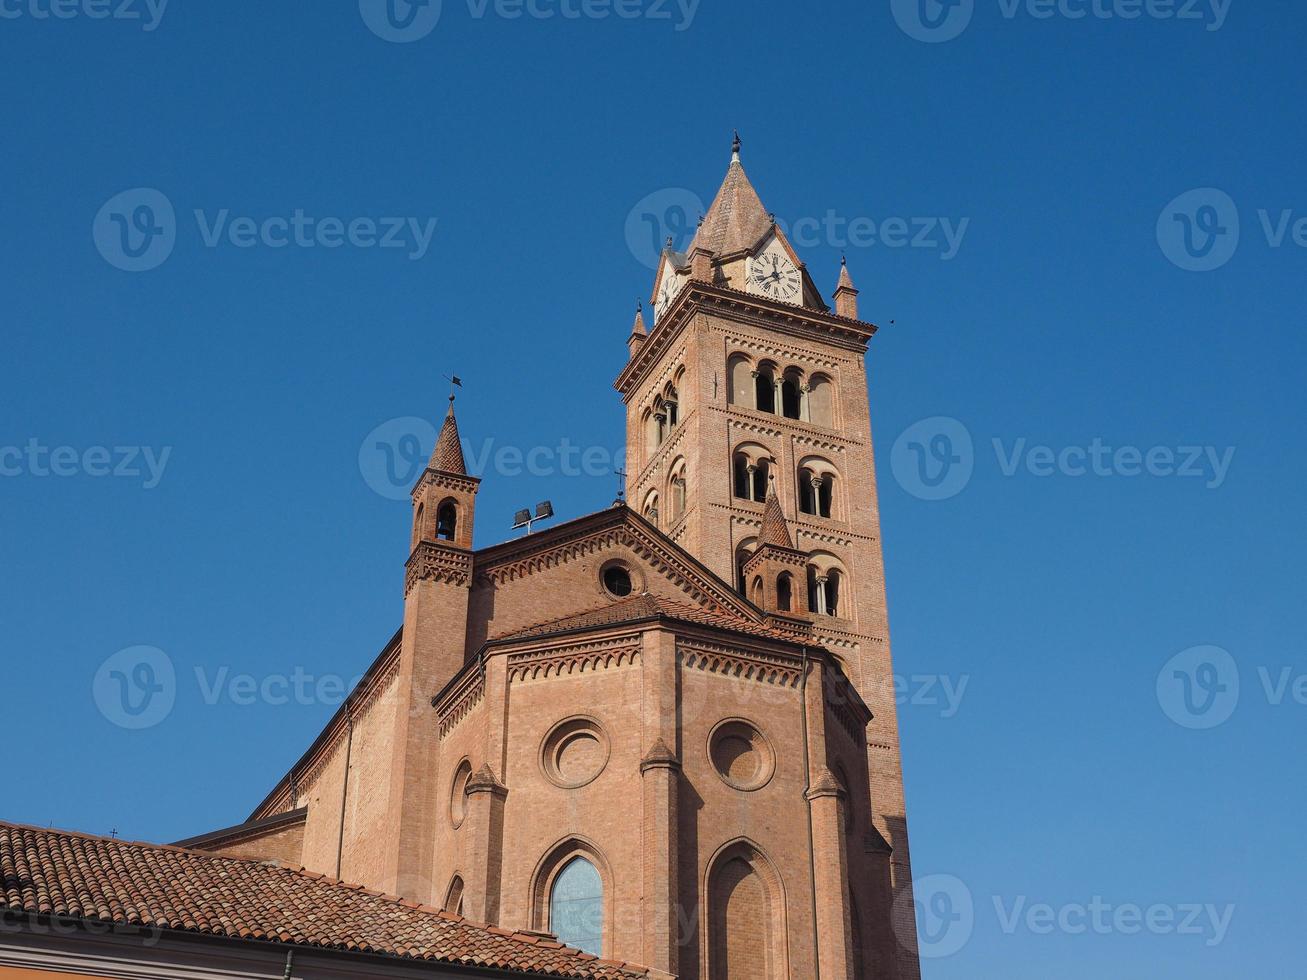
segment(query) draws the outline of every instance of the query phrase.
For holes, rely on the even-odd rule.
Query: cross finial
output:
[[[742,142],[738,130],[735,130],[732,146],[732,162],[740,162],[740,154]]]
[[[624,501],[626,497],[626,479],[628,474],[624,467],[619,467],[614,472],[619,481],[619,488],[617,498],[618,502]]]

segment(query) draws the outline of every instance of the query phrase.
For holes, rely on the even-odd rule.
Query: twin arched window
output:
[[[771,462],[761,447],[743,447],[734,453],[732,462],[733,474],[733,494],[736,498],[761,502],[765,501],[771,472]]]
[[[645,413],[643,417],[647,450],[650,456],[663,444],[681,422],[685,414],[680,391],[685,379],[685,369],[681,368],[676,374],[673,380],[665,385],[661,392],[655,395],[651,406]]]
[[[845,598],[842,594],[844,582],[844,575],[839,569],[831,567],[823,569],[811,564],[807,569],[808,583],[808,598],[809,612],[826,616],[849,618],[843,606]]]
[[[803,464],[798,471],[798,508],[801,513],[824,518],[832,518],[835,493],[836,475],[827,463]]]
[[[755,363],[748,355],[734,354],[728,361],[728,403],[828,428],[835,427],[833,384],[828,376],[818,373],[809,374],[799,367],[790,367],[783,370],[773,362],[765,360]]]

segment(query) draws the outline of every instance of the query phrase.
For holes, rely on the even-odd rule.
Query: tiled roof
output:
[[[430,468],[448,473],[466,476],[467,472],[452,401],[441,429],[429,464]]]
[[[795,642],[795,637],[724,610],[717,611],[645,593],[620,600],[600,608],[539,624],[495,637],[495,641],[508,641],[600,627],[659,617],[718,628],[791,643]]]
[[[619,980],[648,976],[647,971],[603,960],[540,937],[472,924],[462,917],[277,864],[218,856],[170,847],[129,842],[0,822],[0,908],[15,913],[48,915],[214,936],[391,956],[413,961],[495,968],[549,977]]]

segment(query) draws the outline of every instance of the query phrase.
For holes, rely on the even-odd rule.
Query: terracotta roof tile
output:
[[[541,941],[539,937],[473,924],[460,917],[316,874],[275,864],[0,822],[0,908],[15,913],[47,915],[218,936],[393,956],[409,960],[492,967],[543,976],[589,980],[626,980],[650,975],[645,970],[597,959],[574,949]]]
[[[772,221],[738,159],[732,159],[727,174],[690,247],[690,253],[697,247],[705,247],[716,256],[752,249],[771,231]]]
[[[794,549],[793,541],[773,483],[769,487],[765,502],[762,523],[762,544],[776,546],[788,549]]]

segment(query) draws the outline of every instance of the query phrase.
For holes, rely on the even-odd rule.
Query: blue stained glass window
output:
[[[580,856],[570,861],[554,881],[550,901],[550,931],[558,936],[559,941],[598,956],[602,954],[603,902],[603,887],[599,873],[592,863]]]

